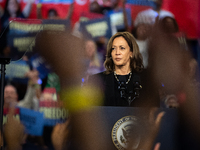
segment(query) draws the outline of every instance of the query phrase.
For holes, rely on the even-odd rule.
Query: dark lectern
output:
[[[136,140],[135,141],[131,141],[133,144],[133,150],[136,149],[139,144],[142,137],[142,136],[146,134],[146,132],[143,128],[145,125],[148,126],[148,122],[147,124],[149,114],[147,109],[143,108],[123,107],[97,107],[99,110],[96,115],[97,118],[101,118],[100,122],[104,121],[105,128],[105,132],[106,136],[107,144],[110,144],[111,149],[115,150],[116,149],[126,149],[127,142],[129,142],[128,139],[129,134],[132,134]],[[166,109],[158,109],[157,113],[161,111],[165,111],[166,112],[162,119],[160,130],[155,141],[155,143],[160,142],[161,144],[160,150],[172,150],[177,149],[177,138],[177,132],[178,122],[177,109],[170,108],[170,109],[164,108]],[[102,118],[102,114],[103,116],[103,121]]]

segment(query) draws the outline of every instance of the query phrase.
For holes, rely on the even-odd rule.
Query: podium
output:
[[[103,123],[106,137],[105,142],[106,140],[108,145],[109,143],[110,150],[125,149],[126,149],[127,141],[128,141],[126,136],[129,131],[130,127],[130,123],[132,123],[132,133],[135,137],[137,140],[130,142],[134,142],[133,145],[133,150],[136,149],[140,142],[140,138],[141,134],[145,135],[145,131],[143,128],[144,123],[148,121],[148,117],[149,113],[146,108],[124,107],[111,107],[105,106],[107,107],[101,106],[103,107],[97,107],[98,111],[95,111],[95,113],[97,120],[98,121]],[[160,142],[161,144],[160,150],[170,150],[177,149],[177,136],[178,120],[178,116],[177,109],[169,108],[157,108],[159,109],[155,112],[158,113],[161,111],[165,111],[165,114],[162,119],[159,132],[155,140],[155,143]],[[102,121],[102,116],[103,116],[103,120]],[[101,120],[98,120],[98,118],[101,119]]]

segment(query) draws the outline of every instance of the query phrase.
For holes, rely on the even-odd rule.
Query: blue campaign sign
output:
[[[124,18],[123,10],[118,10],[120,11],[116,12],[112,10],[110,11],[108,11],[106,15],[110,17],[111,22],[112,26],[116,26],[117,30],[121,30],[125,29]],[[127,7],[126,11],[128,23],[129,26],[131,26],[132,19],[131,16],[131,9],[128,9]]]
[[[64,123],[66,120],[53,119],[49,119],[45,118],[44,123],[45,126],[54,126],[59,123]]]
[[[71,23],[69,19],[54,19],[56,20],[50,19],[45,19],[43,20],[42,21],[42,29],[44,30],[48,30],[61,31],[65,31],[71,29]]]
[[[47,19],[43,20],[36,20],[32,21],[28,19],[24,19],[22,20],[18,20],[12,21],[9,26],[9,31],[7,36],[7,40],[8,48],[10,49],[10,53],[6,54],[11,58],[12,62],[14,60],[18,60],[25,54],[29,56],[29,57],[33,55],[36,52],[34,51],[35,45],[35,40],[38,34],[39,33],[44,30],[55,31],[66,31],[70,29],[71,29],[71,23],[69,19],[63,19],[51,20]]]
[[[39,0],[40,3],[62,3],[69,4],[73,2],[73,0]]]
[[[47,126],[54,126],[58,123],[62,123],[65,122],[68,117],[68,115],[69,115],[67,110],[65,108],[55,107],[52,106],[48,107],[47,106],[47,105],[51,105],[51,103],[54,105],[57,102],[47,102],[46,105],[46,106],[40,106],[40,107],[39,111],[44,113],[44,125]]]
[[[25,73],[27,73],[30,69],[30,68],[27,62],[23,60],[18,60],[20,61],[14,61],[7,65],[6,66],[6,73],[5,78],[8,79],[13,79],[11,80],[16,81],[22,83],[27,83],[28,79],[28,78],[25,77]]]
[[[43,134],[44,118],[44,114],[40,112],[25,108],[21,108],[20,106],[20,120],[25,127],[27,133],[31,135],[40,136]]]
[[[149,6],[154,7],[155,5],[154,1],[152,0],[127,0],[126,4],[127,2],[127,4],[140,5]]]
[[[80,23],[81,27],[81,32],[85,35],[83,36],[88,36],[94,39],[95,40],[96,40],[100,37],[104,37],[109,38],[112,36],[111,25],[110,19],[109,17],[105,17],[103,18],[90,20],[85,22],[82,22]]]
[[[8,44],[7,48],[9,49],[9,52],[7,57],[11,58],[11,61],[15,61],[21,59],[25,54],[27,55],[31,55],[33,53],[32,49],[34,48],[35,42],[35,34],[25,33],[27,34],[23,33],[25,34],[8,34],[7,37]]]

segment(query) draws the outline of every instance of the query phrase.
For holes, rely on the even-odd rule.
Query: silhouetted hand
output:
[[[65,147],[68,141],[69,129],[68,130],[69,122],[69,118],[66,122],[59,124],[56,125],[53,130],[51,137],[53,145],[55,149],[56,150],[61,150],[65,149],[66,150],[66,147]]]
[[[25,140],[26,136],[24,132],[25,132],[25,127],[21,124],[19,120],[15,119],[13,116],[13,112],[11,109],[11,112],[7,115],[8,119],[7,117],[7,123],[5,125],[4,130],[4,134],[6,145],[6,149],[9,150],[21,150],[22,148],[22,144],[26,143],[25,142]]]
[[[138,148],[136,149],[139,150],[152,150],[153,146],[154,148],[154,150],[159,150],[160,144],[161,143],[156,143],[155,148],[153,144],[154,144],[156,138],[159,131],[161,122],[163,117],[165,113],[164,111],[158,113],[156,117],[155,116],[157,109],[158,108],[152,108],[150,111],[149,117],[146,123],[147,123],[147,125],[141,124],[142,128],[142,130],[145,130],[146,131],[141,140]]]
[[[40,55],[46,59],[46,60],[52,67],[55,72],[59,77],[62,82],[61,81],[61,86],[69,86],[74,83],[81,82],[81,78],[83,74],[84,64],[82,61],[83,57],[83,45],[84,45],[82,40],[74,36],[70,32],[48,31],[41,31],[36,38],[36,50]]]

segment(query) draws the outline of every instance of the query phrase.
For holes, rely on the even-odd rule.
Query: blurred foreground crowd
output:
[[[36,53],[40,55],[51,67],[44,75],[34,65],[30,60],[30,56],[24,54],[20,60],[25,61],[29,68],[23,77],[25,81],[20,83],[19,80],[14,80],[11,78],[5,78],[3,114],[8,117],[4,124],[0,141],[4,148],[9,150],[28,149],[57,149],[55,150],[69,149],[104,150],[111,149],[104,138],[103,127],[106,125],[94,116],[98,109],[94,110],[90,112],[90,108],[77,103],[86,103],[86,100],[90,98],[100,99],[100,97],[92,95],[96,87],[98,87],[97,83],[93,83],[94,85],[93,90],[83,96],[78,87],[87,89],[87,83],[89,76],[100,72],[105,71],[104,62],[106,59],[107,44],[109,39],[106,37],[100,37],[95,40],[79,31],[80,23],[76,22],[72,29],[67,33],[54,32],[50,34],[46,32],[40,32],[36,38]],[[176,17],[170,12],[162,9],[162,0],[155,0],[155,7],[139,12],[137,16],[130,26],[128,23],[125,4],[126,0],[116,0],[112,1],[105,1],[105,5],[100,5],[100,1],[90,1],[89,12],[105,16],[108,16],[117,11],[123,11],[124,27],[121,31],[112,25],[112,35],[118,32],[130,32],[135,38],[143,58],[144,70],[150,70],[149,78],[152,80],[153,85],[152,89],[159,87],[158,90],[160,102],[160,108],[177,108],[180,119],[180,131],[187,131],[186,135],[191,141],[181,138],[177,149],[199,149],[200,145],[197,141],[200,139],[199,96],[199,69],[197,53],[198,45],[194,41],[190,41],[183,32],[179,31],[179,27],[176,21]],[[65,117],[62,122],[56,122],[52,125],[46,125],[44,126],[42,135],[38,136],[27,133],[24,125],[15,117],[17,113],[16,108],[26,108],[38,112],[43,112],[41,107],[45,106],[52,108],[59,107],[70,111],[70,115]],[[8,57],[11,51],[4,36],[7,34],[6,29],[10,18],[28,18],[31,11],[31,6],[34,1],[28,0],[27,6],[21,11],[16,0],[7,0],[5,8],[0,10],[1,20],[1,51],[1,56]],[[149,130],[137,150],[162,150],[159,143],[154,143],[164,112],[160,112],[155,118],[156,109],[151,109],[148,121],[148,126],[144,126]],[[74,88],[76,90],[70,93],[80,98],[80,102],[69,104],[69,99],[64,96],[66,91]],[[59,19],[58,13],[54,9],[48,11],[48,19]],[[66,15],[66,19],[70,18],[73,11],[73,4],[72,2]],[[43,19],[40,6],[37,7],[38,19]],[[69,147],[73,144],[73,138],[77,142],[73,148]],[[105,114],[100,114],[103,120]],[[76,100],[70,94],[72,100]],[[131,145],[127,149],[132,149]],[[68,99],[66,103],[64,98]],[[77,107],[71,106],[77,104]],[[189,144],[180,144],[187,142]]]

